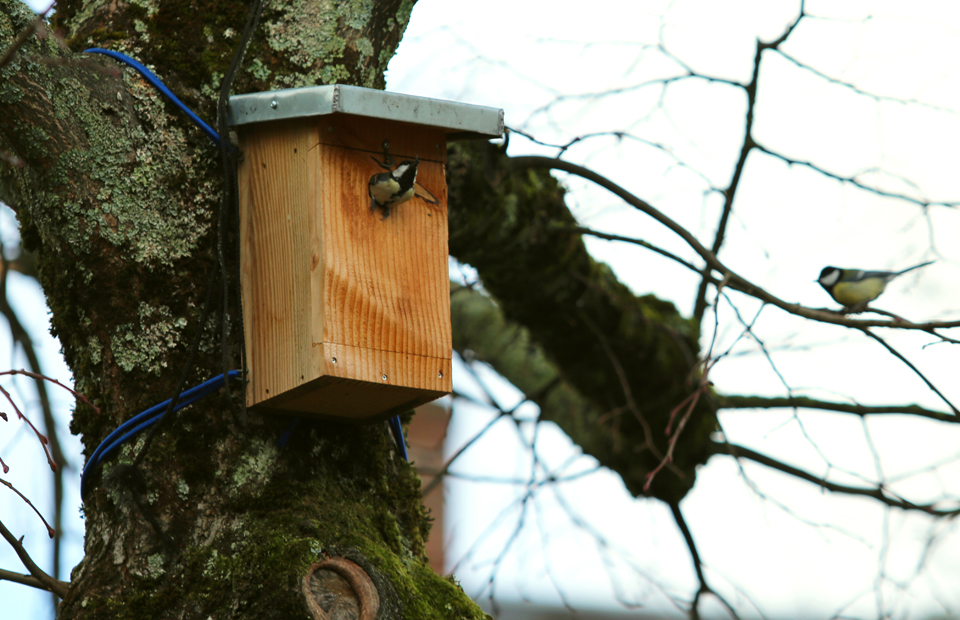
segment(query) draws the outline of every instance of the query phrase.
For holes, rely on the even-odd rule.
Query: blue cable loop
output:
[[[163,84],[149,69],[139,62],[128,56],[119,52],[98,48],[89,48],[83,52],[105,55],[127,64],[138,71],[149,82],[178,107],[214,141],[219,148],[221,140],[217,132],[213,129],[184,104],[180,101],[178,97]]]
[[[149,408],[123,423],[106,437],[94,451],[85,465],[81,475],[81,498],[85,497],[86,493],[88,475],[94,471],[107,457],[129,439],[160,420],[173,399],[168,399]],[[191,404],[201,398],[220,389],[224,382],[224,375],[221,374],[199,385],[182,392],[173,411],[177,411]],[[232,370],[226,374],[232,379],[240,379],[240,371]]]

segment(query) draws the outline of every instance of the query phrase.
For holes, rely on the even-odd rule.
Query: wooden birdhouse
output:
[[[249,375],[247,402],[251,408],[304,416],[381,420],[451,392],[452,339],[449,298],[447,196],[445,177],[447,140],[498,137],[503,133],[503,110],[348,86],[334,85],[235,96],[230,99],[230,121],[237,131],[242,158],[239,168],[243,313]],[[373,175],[387,171],[405,160],[418,160],[418,196],[391,209],[387,218],[379,207],[373,213],[367,185]]]

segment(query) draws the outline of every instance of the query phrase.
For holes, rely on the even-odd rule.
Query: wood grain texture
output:
[[[244,156],[240,171],[241,199],[242,274],[245,326],[251,382],[248,387],[248,405],[275,411],[347,418],[377,418],[398,407],[417,406],[451,391],[452,343],[449,303],[446,192],[443,163],[446,153],[443,131],[382,121],[366,124],[342,116],[258,124],[241,128],[241,146]],[[397,161],[425,153],[433,145],[432,159],[421,158],[417,180],[440,201],[436,206],[417,198],[392,209],[388,219],[369,210],[368,179],[382,170],[371,157],[386,139]]]

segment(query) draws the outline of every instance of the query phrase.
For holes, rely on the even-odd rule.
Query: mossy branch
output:
[[[577,224],[564,203],[565,189],[545,170],[521,170],[493,144],[471,144],[452,148],[447,174],[450,200],[450,254],[477,269],[486,289],[492,294],[506,319],[523,326],[570,388],[590,405],[585,409],[557,416],[557,421],[577,443],[602,463],[620,472],[632,493],[641,496],[644,476],[658,466],[667,452],[666,431],[671,411],[698,388],[698,329],[670,304],[651,295],[638,297],[620,282],[607,265],[592,260],[580,239],[562,228]],[[703,463],[707,452],[705,444],[716,425],[708,402],[699,402],[674,452],[672,473],[660,474],[648,493],[668,501],[681,499],[694,483],[696,465]]]

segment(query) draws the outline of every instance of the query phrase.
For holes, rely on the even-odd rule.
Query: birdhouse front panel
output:
[[[330,115],[245,125],[238,128],[243,160],[240,167],[242,256],[241,265],[248,364],[250,375],[247,396],[250,407],[296,414],[355,419],[380,419],[451,392],[452,336],[450,322],[447,234],[447,200],[445,180],[446,136],[440,129],[380,119]],[[391,208],[387,218],[379,206],[372,212],[367,183],[374,175],[407,159],[418,160],[417,182],[438,204],[417,197]]]

